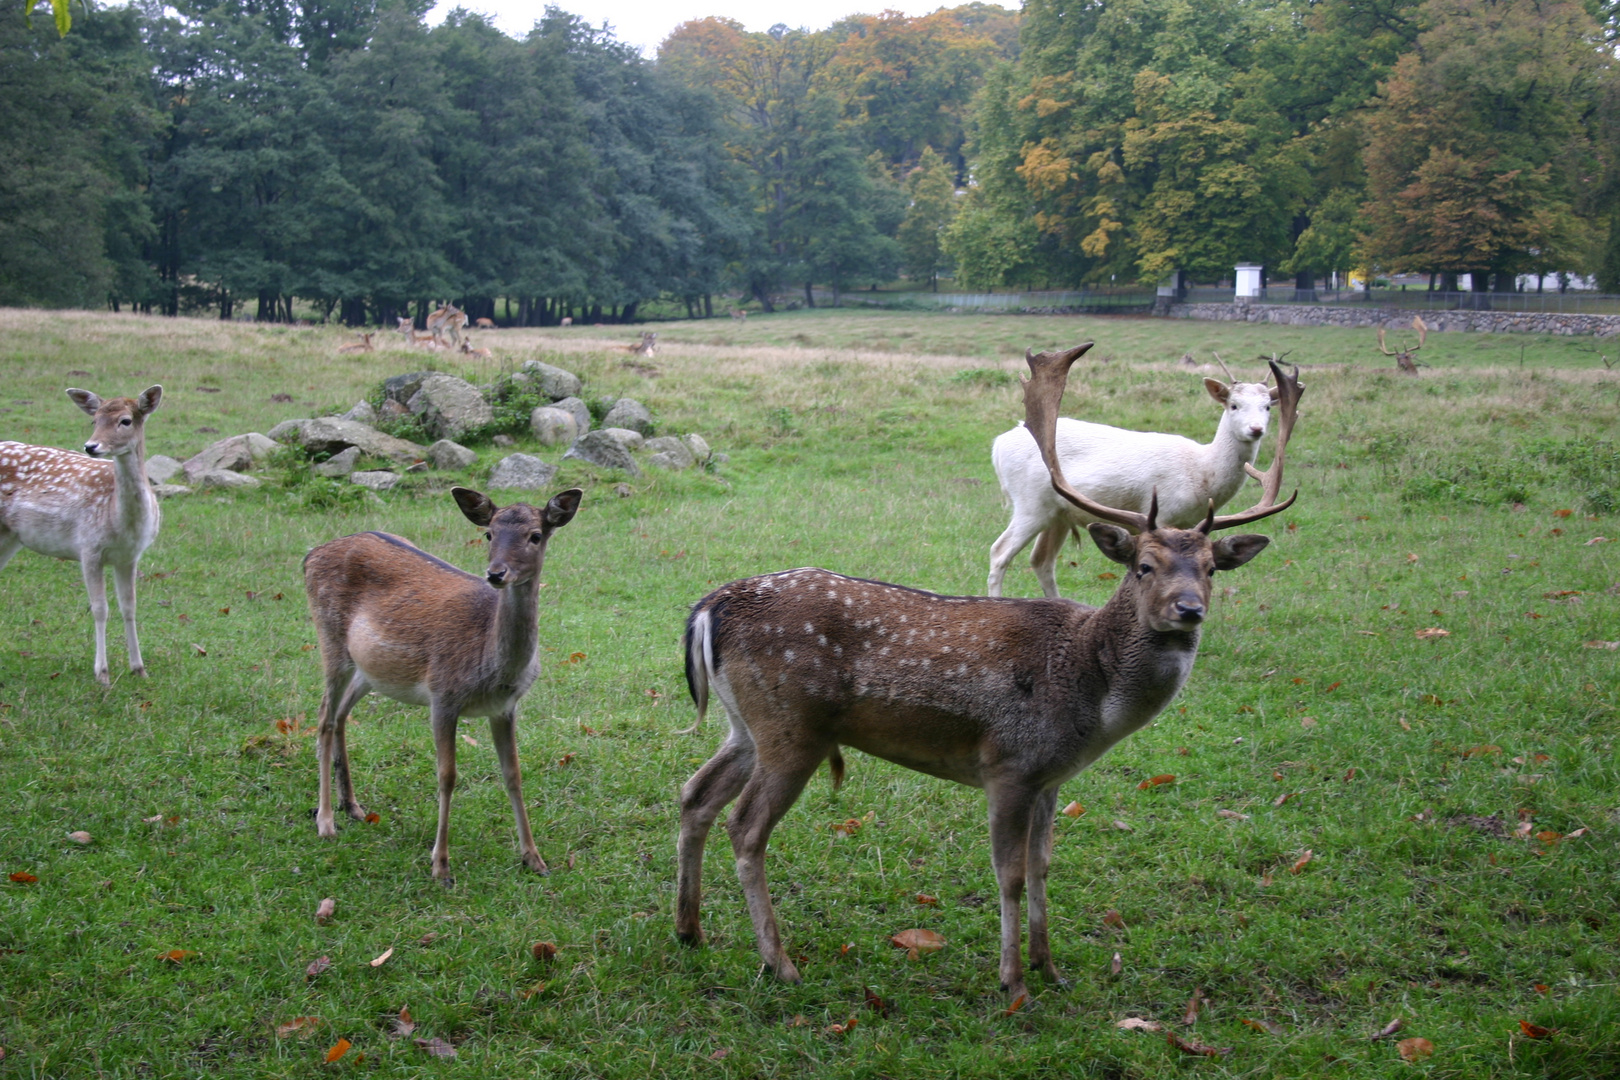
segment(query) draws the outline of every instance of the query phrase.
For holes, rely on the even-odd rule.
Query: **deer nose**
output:
[[[1257,439],[1262,437],[1265,429],[1260,426],[1251,426],[1249,430],[1252,438]]]
[[[486,576],[489,583],[496,588],[500,588],[504,585],[508,570],[505,566],[491,566],[487,571]]]
[[[89,442],[84,445],[85,454],[92,457],[97,457],[99,452],[99,442]]]
[[[1204,620],[1205,614],[1205,607],[1203,603],[1196,601],[1177,601],[1174,606],[1179,622],[1198,623]]]

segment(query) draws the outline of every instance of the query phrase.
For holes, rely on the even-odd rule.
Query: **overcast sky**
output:
[[[762,31],[778,23],[815,30],[822,29],[846,15],[892,9],[912,16],[926,14],[946,5],[939,0],[875,0],[869,4],[856,0],[799,0],[790,4],[742,0],[554,0],[554,4],[598,27],[605,21],[613,27],[619,40],[639,47],[647,58],[655,55],[659,43],[680,23],[713,15],[733,19],[752,31]],[[437,25],[451,9],[459,6],[489,16],[500,29],[513,36],[524,35],[543,14],[547,0],[454,0],[440,3],[426,16],[429,25]]]

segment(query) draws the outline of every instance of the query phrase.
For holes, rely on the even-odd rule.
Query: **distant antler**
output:
[[[1294,365],[1291,373],[1285,373],[1279,363],[1272,359],[1267,363],[1276,382],[1277,400],[1281,408],[1278,438],[1270,467],[1263,474],[1251,464],[1245,463],[1245,471],[1262,483],[1262,498],[1253,508],[1238,514],[1214,517],[1212,503],[1209,517],[1200,528],[1207,532],[1242,525],[1277,513],[1289,507],[1297,498],[1297,488],[1287,501],[1278,504],[1276,500],[1281,488],[1286,447],[1297,418],[1297,404],[1304,390],[1298,380],[1298,368]]]

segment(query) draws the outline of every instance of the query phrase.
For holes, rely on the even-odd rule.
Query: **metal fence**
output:
[[[1299,290],[1289,286],[1267,288],[1249,302],[1272,304],[1381,307],[1424,311],[1479,310],[1511,313],[1620,314],[1620,296],[1583,291],[1503,293],[1497,292],[1444,292],[1419,289],[1377,288],[1371,290],[1329,289]],[[1186,290],[1185,303],[1234,303],[1234,288],[1193,287]]]
[[[1155,302],[1155,290],[1151,288],[1109,288],[1089,290],[1031,291],[996,293],[913,293],[904,295],[903,303],[931,309],[973,311],[1092,313],[1143,312],[1150,310]]]

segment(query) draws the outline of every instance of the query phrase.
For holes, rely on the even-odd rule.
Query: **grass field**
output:
[[[1600,1077],[1620,1074],[1620,772],[1615,763],[1620,625],[1620,382],[1591,340],[1434,334],[1420,378],[1400,377],[1364,331],[1170,321],[818,312],[659,326],[659,356],[637,369],[611,348],[643,327],[499,332],[475,380],[540,356],[587,378],[586,397],[632,395],[652,407],[663,433],[698,432],[731,459],[716,472],[625,478],[566,462],[555,485],[586,488],[580,515],[551,542],[542,597],[542,675],[519,712],[527,797],[549,878],[523,872],[487,727],[466,723],[452,824],[453,887],[430,880],[435,780],[425,710],[374,698],[357,708],[349,736],[358,796],[381,820],[318,839],[312,727],[320,686],[298,565],[314,543],[382,527],[476,572],[482,555],[447,488],[479,483],[502,452],[487,444],[468,474],[425,474],[350,512],[318,511],[299,487],[174,498],[142,567],[140,629],[150,680],[128,677],[115,631],[110,690],[92,680],[90,618],[76,567],[22,552],[0,578],[0,913],[0,1077],[296,1077],[316,1075],[1014,1077]],[[1015,380],[1024,348],[1099,342],[1074,373],[1064,414],[1209,438],[1218,416],[1182,355],[1258,377],[1257,355],[1288,351],[1307,388],[1288,466],[1299,504],[1260,527],[1275,543],[1247,567],[1217,578],[1216,608],[1188,688],[1161,717],[1064,787],[1086,813],[1059,819],[1051,888],[1055,959],[1071,978],[1009,1015],[996,985],[996,904],[981,795],[856,754],[840,793],[820,774],[774,834],[768,863],[779,920],[806,980],[788,987],[762,973],[723,834],[708,849],[705,948],[683,949],[671,933],[678,788],[717,745],[723,720],[694,735],[677,646],[685,611],[716,584],[802,564],[949,593],[983,592],[989,544],[1006,524],[987,449],[1021,414]],[[0,438],[77,447],[88,427],[62,388],[121,394],[164,383],[148,450],[184,458],[216,438],[352,405],[386,376],[424,365],[401,347],[339,358],[340,330],[0,311]],[[1071,546],[1058,575],[1065,595],[1098,604],[1111,592],[1113,564]],[[1116,1025],[1143,1017],[1230,1054],[1189,1058],[1157,1035]],[[913,926],[943,933],[946,948],[911,960],[887,938]],[[1007,575],[1010,594],[1039,593],[1023,556]],[[1395,1044],[1426,1038],[1434,1053],[1408,1064]],[[453,1045],[455,1060],[430,1056],[417,1039]],[[1180,1023],[1195,991],[1207,1002],[1191,1027]],[[393,1038],[402,1006],[416,1029]]]

